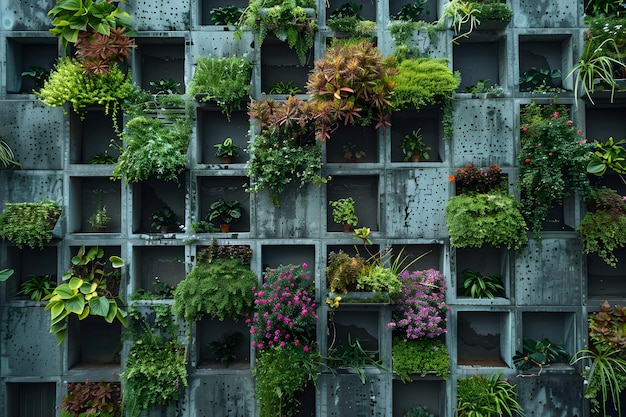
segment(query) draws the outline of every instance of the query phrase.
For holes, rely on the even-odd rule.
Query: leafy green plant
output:
[[[268,188],[270,195],[270,200],[276,207],[280,207],[279,194],[283,192],[288,184],[295,183],[299,189],[308,184],[319,186],[327,182],[328,178],[320,175],[322,165],[321,154],[321,143],[314,138],[312,124],[313,116],[311,104],[291,95],[287,100],[280,103],[271,99],[257,101],[251,104],[250,115],[261,123],[261,132],[254,137],[248,151],[251,157],[247,167],[247,174],[250,179],[248,191],[254,193]]]
[[[626,246],[626,200],[614,190],[603,188],[592,191],[587,201],[587,212],[578,227],[584,254],[595,253],[609,265],[613,267],[617,266],[618,259],[613,252],[617,249]]]
[[[358,218],[355,212],[355,203],[353,197],[348,197],[333,201],[329,201],[329,205],[333,208],[332,213],[333,217],[333,221],[338,224],[347,224],[354,227],[358,224]]]
[[[626,150],[624,146],[626,143],[625,139],[616,141],[610,136],[605,143],[601,143],[598,141],[594,141],[595,148],[592,153],[591,158],[587,166],[587,172],[599,176],[603,176],[608,170],[616,173],[619,175],[626,174]]]
[[[475,11],[476,18],[483,22],[491,20],[495,20],[507,22],[510,22],[512,18],[512,12],[507,4],[498,0],[488,0],[486,1],[477,1],[473,2],[473,8]]]
[[[459,379],[457,387],[457,406],[455,414],[456,417],[489,417],[494,415],[503,416],[524,415],[522,407],[517,401],[518,396],[514,389],[515,385],[510,384],[506,379],[501,379],[501,373],[496,373],[488,377],[477,375],[466,378]]]
[[[3,282],[7,280],[14,274],[14,270],[13,269],[3,268],[5,269],[0,269],[0,282]]]
[[[20,164],[15,161],[15,156],[13,151],[11,148],[4,140],[0,139],[0,162],[6,167],[11,165],[20,166]]]
[[[347,293],[356,290],[357,278],[364,266],[363,260],[359,257],[353,257],[340,250],[339,252],[330,252],[328,256],[328,266],[326,270],[326,279],[328,287],[332,293]]]
[[[591,155],[592,144],[588,144],[582,133],[567,116],[567,107],[556,105],[539,105],[533,102],[522,110],[520,117],[521,125],[521,149],[518,155],[519,174],[516,189],[521,191],[522,212],[537,241],[541,239],[540,233],[549,211],[556,204],[561,204],[563,197],[569,194],[570,190],[579,192],[584,198],[590,190],[589,179],[586,171]]]
[[[438,339],[428,338],[408,339],[398,336],[394,336],[392,346],[393,368],[393,372],[400,377],[404,383],[411,382],[412,374],[417,374],[422,377],[424,377],[429,374],[433,374],[444,379],[448,378],[450,374],[450,356],[444,342]]]
[[[113,164],[117,163],[117,159],[110,155],[108,155],[106,151],[95,154],[88,162],[90,164]]]
[[[272,0],[268,1],[250,0],[248,6],[244,11],[240,21],[241,25],[235,34],[236,38],[240,36],[242,27],[247,27],[256,31],[259,44],[262,44],[267,34],[272,32],[281,42],[286,42],[288,46],[296,52],[300,65],[306,65],[308,51],[313,47],[315,31],[318,29],[315,13],[311,14],[306,9],[317,11],[317,3],[312,0]]]
[[[343,4],[328,15],[327,24],[333,31],[343,33],[352,38],[362,38],[371,37],[372,33],[376,30],[376,22],[365,20],[361,15],[362,5],[351,1]]]
[[[280,95],[293,95],[302,93],[302,90],[298,86],[294,85],[293,80],[288,82],[278,82],[272,85],[270,89],[269,94]]]
[[[39,66],[30,66],[30,70],[22,72],[21,75],[24,78],[29,78],[33,80],[35,86],[35,90],[41,89],[44,85],[45,81],[49,78],[51,69]]]
[[[215,144],[214,147],[217,148],[216,155],[217,157],[226,158],[235,158],[239,156],[239,152],[242,148],[233,142],[232,138],[228,137],[220,144]]]
[[[404,413],[403,417],[434,417],[433,413],[428,412],[428,410],[427,406],[423,405],[417,405],[410,408]]]
[[[108,216],[106,206],[101,203],[99,200],[96,210],[88,220],[88,223],[96,230],[100,229],[104,229],[108,226],[111,221],[111,217]]]
[[[236,25],[242,16],[243,10],[239,7],[232,5],[231,6],[219,7],[214,8],[209,11],[212,21],[214,25],[227,26],[231,26]]]
[[[257,276],[251,271],[249,261],[252,252],[250,248],[242,248],[245,253],[219,254],[213,247],[200,253],[196,264],[185,280],[181,281],[174,292],[174,302],[173,309],[177,316],[189,322],[198,321],[206,314],[216,319],[224,320],[227,316],[236,320],[250,311],[253,305],[253,293],[252,288],[257,285]]]
[[[488,87],[489,79],[484,79],[478,81],[473,85],[466,87],[463,92],[470,93],[475,97],[479,97],[478,95],[482,94],[486,94],[491,97],[497,97],[502,96],[503,92],[503,88],[497,84],[494,84]]]
[[[305,350],[299,346],[289,345],[285,347],[273,347],[262,351],[257,358],[254,370],[255,382],[255,395],[259,404],[259,417],[294,416],[299,408],[298,393],[303,391],[309,381],[316,382],[318,373],[318,368],[321,361],[319,353],[312,350]]]
[[[352,143],[353,142],[348,142],[342,146],[343,155],[345,161],[349,162],[353,162],[365,157],[367,152],[361,150],[357,150],[357,145]]]
[[[424,157],[425,160],[430,158],[428,153],[431,149],[431,147],[427,146],[420,132],[422,129],[417,129],[406,135],[404,137],[401,144],[401,149],[405,156],[405,161],[417,160],[421,157]]]
[[[560,85],[561,73],[560,69],[553,70],[542,68],[536,68],[534,67],[522,73],[519,80],[519,84],[520,92],[562,92],[563,90]]]
[[[596,16],[607,17],[613,15],[619,15],[619,11],[623,11],[624,7],[624,3],[620,0],[592,0],[587,3],[585,7],[585,14],[589,16]]]
[[[197,60],[195,72],[187,90],[189,96],[195,96],[198,101],[202,102],[215,101],[226,115],[229,121],[233,111],[241,109],[241,103],[248,100],[251,93],[251,83],[252,65],[246,56],[240,57],[235,56],[224,58],[208,57],[200,56]]]
[[[57,107],[70,103],[77,114],[83,118],[88,106],[99,105],[104,106],[105,113],[111,117],[116,128],[116,117],[122,101],[131,95],[135,88],[131,82],[130,75],[125,73],[115,64],[111,65],[106,74],[86,74],[79,60],[63,56],[54,67],[43,88],[35,93],[42,102],[48,106]]]
[[[403,5],[397,13],[390,18],[393,20],[399,20],[413,22],[418,22],[420,19],[420,15],[423,13],[427,15],[430,14],[430,10],[426,7],[429,0],[418,0],[413,3],[408,3]]]
[[[366,376],[364,368],[369,366],[373,366],[381,370],[385,370],[378,356],[378,351],[370,350],[363,348],[361,342],[358,338],[352,339],[352,335],[348,333],[347,339],[347,343],[338,344],[337,346],[331,345],[328,349],[328,355],[326,359],[327,366],[332,370],[339,368],[348,368],[354,370],[358,376],[363,385],[366,381]]]
[[[480,21],[477,16],[478,12],[475,6],[475,3],[469,0],[450,0],[444,7],[440,22],[450,27],[454,30],[456,35],[453,39],[453,43],[459,39],[469,37],[473,30],[480,25]]]
[[[180,83],[176,82],[173,78],[164,78],[156,81],[152,81],[149,83],[154,93],[159,94],[176,94],[176,95],[180,94]]]
[[[151,213],[150,217],[152,221],[151,227],[157,229],[168,228],[172,226],[179,226],[180,222],[177,215],[168,205],[162,208]]]
[[[219,340],[209,343],[209,347],[215,358],[221,362],[227,368],[231,362],[237,359],[237,358],[233,351],[236,347],[243,339],[242,333],[238,332],[233,332],[235,333],[226,334]]]
[[[149,326],[144,316],[136,311],[132,313],[134,327],[140,330],[131,330],[131,335],[133,342],[129,350],[124,372],[120,376],[124,388],[123,405],[129,417],[138,417],[145,411],[149,412],[157,405],[168,406],[178,401],[181,395],[181,390],[188,385],[186,362],[187,351],[186,347],[180,344],[176,338],[177,328],[173,321],[170,306],[166,305],[154,306],[155,321],[155,327]]]
[[[329,139],[332,131],[342,124],[368,126],[375,122],[375,129],[389,125],[388,118],[393,109],[391,100],[394,82],[391,76],[396,72],[391,59],[383,57],[373,43],[361,40],[350,40],[346,41],[334,40],[322,59],[315,62],[315,67],[308,77],[307,87],[315,116],[315,125],[317,137],[323,141]]]
[[[161,281],[157,275],[152,282],[152,289],[139,288],[133,293],[128,298],[135,301],[138,300],[151,300],[174,299],[173,294],[176,287]]]
[[[52,293],[42,299],[48,302],[44,309],[50,311],[51,317],[50,332],[56,335],[58,344],[62,343],[67,332],[69,318],[70,314],[76,314],[81,321],[90,315],[103,317],[110,324],[116,319],[125,327],[127,313],[119,306],[123,304],[118,294],[111,293],[107,288],[106,274],[104,267],[106,263],[100,260],[104,257],[104,250],[98,246],[87,249],[83,245],[71,260],[71,268],[62,277],[63,283],[57,286]],[[124,260],[117,256],[110,256],[109,261],[111,267],[116,269],[124,266]]]
[[[523,352],[517,351],[513,359],[514,366],[519,370],[524,371],[537,367],[539,368],[538,376],[540,374],[543,366],[556,363],[565,363],[569,362],[569,355],[562,344],[553,343],[549,339],[537,340],[530,338],[524,338],[523,343]]]
[[[57,221],[61,214],[62,209],[56,202],[46,199],[39,202],[6,203],[6,207],[0,216],[0,237],[12,242],[20,249],[27,246],[33,249],[37,248],[42,249],[46,243],[50,242],[52,238],[51,232],[54,228]]]
[[[87,380],[84,383],[76,382],[68,384],[68,393],[62,397],[63,403],[58,407],[62,410],[59,417],[83,417],[87,416],[102,417],[122,417],[121,398],[121,387],[119,382],[91,382]]]
[[[504,287],[502,284],[502,278],[500,274],[491,274],[483,275],[476,271],[470,269],[466,269],[462,272],[464,279],[463,285],[461,289],[461,295],[471,296],[473,298],[487,298],[492,299],[497,296],[504,296]]]
[[[208,220],[211,221],[219,217],[222,223],[230,224],[232,221],[241,217],[241,211],[242,207],[241,203],[237,200],[226,201],[222,197],[212,203],[209,208],[210,208]]]
[[[165,124],[159,120],[144,116],[138,116],[131,119],[126,125],[122,138],[126,145],[119,147],[120,155],[112,175],[117,178],[123,178],[127,183],[144,181],[153,176],[168,181],[178,181],[178,175],[184,170],[187,159],[187,150],[192,130],[192,123],[186,118],[177,119],[171,124]]]
[[[423,106],[436,105],[444,105],[452,100],[454,94],[460,83],[459,78],[450,70],[446,61],[442,59],[426,58],[408,59],[398,58],[397,73],[391,77],[394,86],[391,101],[394,111],[412,107],[418,109]]]
[[[41,276],[33,275],[21,284],[21,288],[16,295],[28,296],[33,301],[39,302],[45,297],[52,293],[57,284],[55,280],[51,279],[50,275],[43,275]]]
[[[447,215],[446,219],[447,229],[450,239],[450,244],[455,247],[480,247],[487,244],[496,247],[504,246],[509,249],[513,248],[517,250],[526,245],[528,238],[526,230],[526,223],[520,211],[521,206],[511,194],[499,192],[465,194],[454,196],[450,199],[445,208]]]

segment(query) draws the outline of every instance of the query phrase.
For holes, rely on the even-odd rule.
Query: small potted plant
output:
[[[355,212],[355,203],[352,197],[344,198],[334,201],[329,201],[329,205],[333,208],[332,213],[334,222],[343,226],[343,232],[350,232],[352,227],[355,227],[358,223],[358,218]]]
[[[237,158],[239,156],[239,152],[242,148],[233,142],[232,138],[228,137],[220,144],[215,144],[214,147],[217,148],[216,156],[222,158],[224,164],[232,164],[233,158]]]
[[[167,206],[155,211],[150,215],[152,222],[151,226],[156,229],[157,229],[162,233],[168,233],[172,227],[173,228],[180,226],[180,223],[176,214],[170,207]]]
[[[427,146],[425,142],[421,133],[421,129],[416,129],[418,130],[414,130],[409,134],[405,135],[403,139],[401,144],[401,148],[405,156],[405,161],[419,162],[422,157],[427,160],[430,158],[428,153],[431,149],[431,147]]]
[[[88,220],[88,222],[96,232],[104,232],[108,226],[111,220],[112,219],[108,216],[106,206],[99,201],[96,210]]]
[[[366,151],[357,150],[357,145],[353,144],[352,142],[348,142],[342,146],[343,155],[346,162],[354,163],[366,156]]]
[[[241,217],[241,211],[242,205],[238,200],[227,201],[221,198],[210,205],[209,222],[219,217],[221,219],[220,230],[223,233],[228,233],[230,230],[230,224],[233,220]]]

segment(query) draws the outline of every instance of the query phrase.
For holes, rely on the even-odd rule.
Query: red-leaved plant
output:
[[[85,383],[68,383],[68,394],[63,397],[63,404],[58,407],[62,410],[61,417],[95,416],[108,417],[117,417],[121,416],[121,388],[119,383],[115,382],[91,382],[87,380]]]

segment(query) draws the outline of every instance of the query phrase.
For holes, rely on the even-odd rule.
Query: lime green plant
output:
[[[67,332],[70,314],[76,314],[81,321],[90,315],[103,317],[108,323],[112,323],[116,318],[125,327],[127,313],[121,307],[122,302],[118,294],[113,294],[107,289],[106,274],[104,267],[106,263],[100,260],[104,257],[104,250],[98,246],[87,249],[83,245],[71,260],[71,268],[62,277],[63,283],[56,287],[52,293],[42,299],[48,302],[43,309],[50,311],[51,317],[50,332],[56,335],[58,344],[62,343]],[[124,260],[117,256],[109,257],[110,267],[117,269],[124,266]]]
[[[459,379],[457,387],[457,406],[455,414],[456,417],[490,417],[494,415],[503,416],[524,416],[523,409],[518,401],[518,396],[515,390],[515,385],[510,384],[507,380],[501,378],[501,373],[499,372],[488,377],[477,375],[466,378]]]
[[[62,210],[60,206],[52,200],[45,199],[40,202],[6,203],[6,209],[0,215],[0,237],[12,242],[20,249],[27,246],[33,249],[37,248],[42,249],[46,243],[50,242],[52,238],[51,231],[53,230]]]
[[[599,176],[603,176],[607,171],[616,173],[619,175],[626,174],[626,150],[624,147],[626,140],[623,139],[615,141],[613,137],[609,137],[605,143],[601,143],[598,141],[594,141],[595,148],[592,153],[591,158],[587,166],[587,172]]]
[[[352,197],[348,197],[333,201],[329,201],[329,205],[333,208],[332,210],[332,214],[334,222],[340,225],[345,224],[355,227],[358,223],[358,218],[355,212],[355,202]]]
[[[468,38],[474,29],[480,25],[480,21],[477,15],[479,11],[475,8],[475,4],[470,0],[450,0],[444,7],[442,15],[439,22],[452,28],[456,35],[453,39],[454,42],[461,38]]]
[[[453,196],[446,205],[446,222],[451,245],[458,248],[471,247],[480,247],[484,245],[491,245],[495,247],[503,246],[517,250],[525,246],[528,240],[525,221],[520,211],[521,207],[512,195],[500,192],[472,193]]]
[[[84,68],[78,60],[67,57],[62,57],[51,71],[50,76],[41,90],[35,93],[42,102],[48,106],[57,107],[70,103],[77,114],[83,118],[88,106],[100,105],[104,106],[105,113],[111,116],[115,127],[117,113],[123,100],[130,96],[134,89],[130,75],[122,71],[118,65],[112,65],[107,74],[94,74],[88,75],[84,73]]]
[[[197,98],[200,102],[216,101],[229,120],[233,111],[241,109],[241,103],[249,100],[251,92],[251,83],[252,65],[246,56],[240,57],[233,56],[225,58],[207,57],[202,56],[197,59],[196,68],[188,89],[188,94]]]
[[[450,356],[445,343],[438,339],[425,337],[417,339],[405,339],[400,336],[394,336],[392,345],[393,371],[404,383],[411,382],[413,373],[423,377],[429,374],[435,375],[444,379],[448,378],[450,374]]]

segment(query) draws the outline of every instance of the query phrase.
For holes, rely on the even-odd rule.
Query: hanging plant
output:
[[[62,210],[60,206],[55,202],[50,200],[43,200],[40,202],[6,203],[6,208],[0,216],[0,237],[12,242],[20,249],[27,246],[33,249],[37,248],[42,249],[46,243],[50,242],[52,238],[51,232],[57,222]]]

